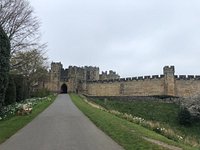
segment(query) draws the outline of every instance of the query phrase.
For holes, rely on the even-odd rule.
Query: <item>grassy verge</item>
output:
[[[7,139],[17,132],[20,129],[26,125],[31,121],[39,114],[43,111],[55,100],[55,96],[48,96],[52,99],[51,100],[47,100],[41,101],[35,106],[34,107],[32,113],[28,115],[22,116],[13,116],[1,121],[0,122],[0,143],[2,143]]]
[[[187,143],[189,143],[195,145],[195,143],[200,143],[200,122],[195,122],[190,126],[184,126],[179,124],[178,119],[178,114],[180,110],[180,106],[176,105],[176,104],[151,101],[152,102],[147,101],[143,102],[139,101],[125,102],[121,101],[107,100],[106,102],[103,100],[96,99],[92,99],[92,101],[100,105],[109,110],[116,110],[123,113],[131,114],[131,115],[140,117],[146,119],[144,120],[156,121],[162,124],[163,128],[164,127],[170,128],[178,133],[184,137]],[[188,141],[186,140],[191,139]]]
[[[87,116],[101,129],[127,150],[142,149],[157,149],[155,150],[166,149],[162,147],[151,143],[143,139],[143,137],[145,137],[161,141],[171,145],[174,145],[188,150],[192,149],[194,149],[190,147],[177,142],[175,142],[166,138],[165,137],[147,129],[136,124],[135,124],[111,114],[92,107],[86,103],[78,96],[74,94],[70,94],[73,101],[82,112]]]
[[[176,124],[178,124],[178,118],[177,120],[178,113],[180,109],[180,106],[177,105],[172,103],[165,103],[157,101],[138,101],[126,102],[120,101],[108,100],[105,102],[104,100],[96,99],[92,99],[94,102],[102,106],[107,109],[112,110],[117,110],[123,113],[126,113],[131,114],[135,116],[141,117],[147,120],[158,121],[164,123],[169,123],[173,125]]]

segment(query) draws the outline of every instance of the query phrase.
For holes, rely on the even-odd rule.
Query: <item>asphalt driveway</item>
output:
[[[72,102],[68,94],[60,94],[52,105],[48,108],[25,127],[19,131],[4,143],[0,145],[0,150],[122,150],[122,148],[109,137],[100,130],[86,117],[78,109]]]

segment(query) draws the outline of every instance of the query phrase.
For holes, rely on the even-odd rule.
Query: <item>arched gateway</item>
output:
[[[61,93],[68,93],[67,85],[66,84],[62,84],[61,89]]]

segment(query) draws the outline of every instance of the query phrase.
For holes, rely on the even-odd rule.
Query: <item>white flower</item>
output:
[[[183,140],[183,137],[178,135],[177,138],[178,136],[179,140]]]

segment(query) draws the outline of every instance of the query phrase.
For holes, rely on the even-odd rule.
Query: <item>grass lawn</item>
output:
[[[141,117],[147,120],[157,121],[161,122],[166,123],[166,122],[172,124],[177,124],[178,122],[177,118],[180,106],[170,103],[166,103],[155,101],[137,101],[129,102],[117,101],[107,100],[106,103],[102,100],[97,99],[93,99],[94,102],[104,107],[105,108],[110,110],[111,109],[117,110],[123,113],[126,113],[131,114],[135,116]]]
[[[157,140],[164,142],[168,144],[177,146],[187,150],[193,149],[195,148],[190,147],[174,141],[168,139],[161,135],[147,129],[136,124],[132,123],[128,121],[106,112],[93,107],[92,107],[82,100],[82,98],[77,95],[73,94],[70,95],[73,101],[82,112],[102,130],[106,133],[127,150],[131,150],[140,149],[142,150],[147,149],[157,150],[166,149],[162,147],[151,143],[143,139],[143,137],[145,137]]]
[[[178,123],[178,117],[177,117],[180,110],[180,108],[178,105],[170,103],[156,102],[157,101],[145,102],[136,101],[130,102],[125,102],[119,101],[107,100],[106,103],[102,100],[96,99],[91,100],[109,110],[118,110],[119,112],[131,114],[134,116],[142,117],[146,120],[158,121],[159,122],[166,126],[168,126],[174,130],[187,136],[191,136],[195,138],[195,139],[199,139],[199,143],[200,141],[200,122],[196,122],[191,125],[192,126],[187,127],[183,126]]]
[[[14,134],[20,129],[23,127],[31,121],[39,114],[44,110],[55,100],[55,96],[50,96],[52,100],[51,101],[47,100],[42,101],[37,104],[33,109],[32,113],[28,115],[22,116],[13,116],[7,119],[0,121],[0,143],[2,143],[7,139]]]

